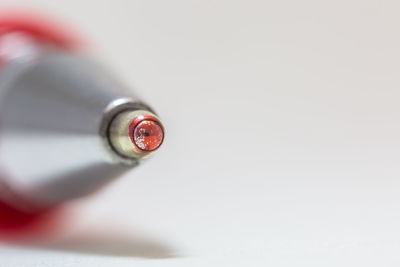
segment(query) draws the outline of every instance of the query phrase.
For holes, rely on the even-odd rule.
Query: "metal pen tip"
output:
[[[161,122],[156,115],[146,110],[127,110],[117,114],[111,123],[109,130],[109,138],[112,148],[120,155],[126,158],[137,159],[143,158],[148,156],[158,149],[162,145],[164,138],[164,128]]]

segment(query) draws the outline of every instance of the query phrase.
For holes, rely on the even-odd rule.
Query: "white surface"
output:
[[[74,220],[83,226],[72,244],[45,248],[3,245],[0,249],[0,266],[99,266],[308,266],[400,266],[400,178],[400,114],[399,95],[400,48],[398,1],[294,1],[233,1],[229,0],[209,1],[56,1],[18,1],[39,9],[52,12],[75,25],[98,45],[98,54],[155,107],[164,120],[168,131],[165,146],[152,160],[90,199]]]

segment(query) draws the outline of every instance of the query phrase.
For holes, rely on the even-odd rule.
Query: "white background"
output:
[[[38,1],[12,1],[13,6],[28,6],[54,16],[76,28],[96,46],[93,52],[155,108],[165,122],[167,133],[165,145],[155,157],[91,198],[73,205],[74,215],[59,241],[46,245],[4,244],[0,246],[0,267],[67,266],[219,266],[399,266],[400,262],[400,156],[400,33],[399,2],[374,0],[300,1],[165,0],[153,1],[64,1],[42,0]]]

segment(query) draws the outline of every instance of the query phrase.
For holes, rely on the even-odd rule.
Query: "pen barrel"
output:
[[[0,152],[1,178],[12,191],[16,199],[6,199],[26,208],[50,206],[76,197],[83,196],[122,174],[136,164],[137,160],[124,161],[113,153],[107,138],[107,128],[116,110],[121,111],[126,107],[151,111],[151,109],[134,96],[131,91],[119,83],[105,71],[86,59],[57,49],[45,49],[30,57],[17,58],[6,64],[0,72]]]

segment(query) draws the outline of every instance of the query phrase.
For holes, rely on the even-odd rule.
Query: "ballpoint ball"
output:
[[[161,144],[163,140],[164,136],[163,128],[158,122],[151,120],[143,120],[138,123],[134,129],[132,138],[134,143],[140,150],[147,151],[153,151],[157,149]]]

